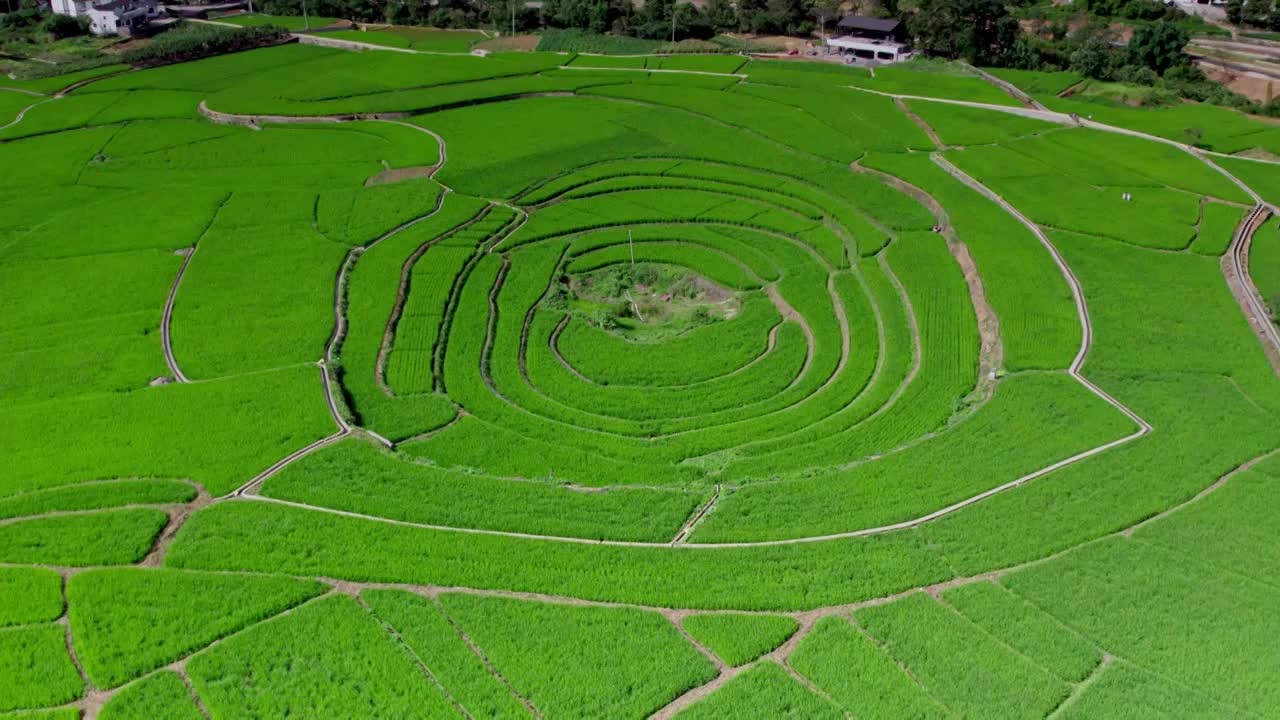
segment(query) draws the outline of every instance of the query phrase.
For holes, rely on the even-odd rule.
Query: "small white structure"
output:
[[[90,31],[97,35],[132,35],[147,27],[151,20],[159,17],[160,13],[156,0],[112,0],[104,3],[89,6],[86,13],[90,20]]]
[[[51,0],[51,9],[53,13],[74,17],[78,17],[87,15],[87,11],[91,4],[90,0]]]
[[[847,36],[841,36],[827,40],[827,45],[841,50],[850,52],[859,59],[866,60],[873,60],[884,63],[891,63],[909,59],[911,55],[911,47],[905,44],[889,40],[870,39]]]
[[[156,0],[50,0],[51,12],[72,17],[88,17],[90,21],[90,31],[98,35],[131,35],[144,28],[153,20],[161,16],[161,10]]]

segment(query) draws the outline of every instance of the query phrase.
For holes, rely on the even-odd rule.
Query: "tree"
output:
[[[919,9],[911,18],[909,25],[915,48],[936,55],[952,58],[961,58],[971,63],[981,65],[1002,65],[1005,53],[1013,51],[1019,32],[1017,21],[1011,16],[1001,0],[920,0]]]
[[[1241,24],[1244,14],[1244,0],[1227,0],[1225,8],[1226,17],[1230,23],[1237,25]]]
[[[1104,79],[1109,77],[1112,63],[1111,56],[1111,46],[1104,34],[1095,32],[1089,32],[1083,28],[1078,32],[1080,36],[1071,38],[1076,47],[1069,55],[1069,65],[1070,69],[1088,78]]]
[[[51,14],[43,23],[42,28],[55,38],[59,39],[88,34],[89,19],[83,17],[75,18],[59,14]]]
[[[1185,60],[1183,49],[1189,41],[1189,32],[1175,24],[1161,21],[1148,25],[1140,26],[1135,32],[1129,44],[1129,51],[1132,62],[1148,67],[1161,74],[1170,68],[1183,64]]]
[[[814,0],[812,7],[812,14],[819,19],[819,31],[825,33],[827,25],[834,21],[838,21],[842,15],[842,7],[849,7],[849,14],[858,14],[862,3],[856,0],[851,3],[842,2],[842,0]]]
[[[1258,27],[1266,26],[1267,18],[1271,11],[1271,4],[1269,0],[1265,1],[1261,0],[1245,0],[1241,20],[1244,24]]]
[[[716,32],[731,32],[737,30],[739,21],[736,10],[731,0],[711,0],[706,8],[707,19]]]
[[[764,21],[764,14],[766,7],[766,0],[738,0],[736,4],[738,21],[738,30],[744,32],[750,32],[762,29]]]
[[[547,0],[542,7],[543,20],[549,25],[556,27],[583,28],[599,33],[607,32],[611,27],[615,17],[614,10],[607,0]]]
[[[787,34],[796,34],[808,31],[813,26],[807,19],[807,13],[804,0],[767,0],[764,16],[765,20],[762,29],[766,31]]]

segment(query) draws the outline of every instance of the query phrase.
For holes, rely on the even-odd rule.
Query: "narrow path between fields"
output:
[[[951,147],[946,145],[937,134],[935,130],[916,113],[912,111],[902,98],[894,98],[893,101],[898,110],[908,117],[928,138],[937,150],[947,150]]]
[[[964,63],[967,67],[984,80],[998,87],[1015,99],[1032,109],[1044,111],[1049,109],[1032,96],[1013,84],[992,74],[986,70],[976,66]]]
[[[491,206],[487,206],[468,220],[424,242],[410,254],[402,265],[396,298],[385,325],[374,367],[375,383],[387,397],[396,397],[396,394],[386,381],[386,368],[394,347],[396,332],[409,296],[412,273],[418,261],[431,247],[482,220],[487,214]],[[431,214],[437,213],[444,200],[443,192],[435,209]]]
[[[1229,248],[1221,263],[1222,270],[1232,293],[1241,307],[1250,326],[1258,336],[1267,352],[1267,356],[1276,371],[1280,373],[1280,332],[1273,321],[1269,308],[1251,277],[1248,261],[1254,235],[1271,214],[1267,206],[1260,203],[1254,207],[1237,228]]]
[[[1066,126],[1087,128],[1135,137],[1176,147],[1196,157],[1226,177],[1257,201],[1268,205],[1272,212],[1278,212],[1276,207],[1262,200],[1256,192],[1229,172],[1207,159],[1213,156],[1280,166],[1280,160],[1271,160],[1233,155],[1221,152],[1202,149],[1164,137],[1084,118],[1074,117],[1070,114],[1051,110],[1041,110],[1024,107],[1000,105],[980,102],[885,92],[857,86],[845,86],[853,90],[895,99],[924,101],[968,107],[1012,114]]]
[[[1069,458],[1063,464],[1086,458],[1149,433],[1153,429],[1144,419],[1084,377],[1080,373],[1092,345],[1092,327],[1083,290],[1077,278],[1057,249],[1040,228],[1002,197],[951,163],[939,154],[931,154],[931,159],[944,170],[957,179],[997,204],[1034,234],[1048,251],[1066,280],[1072,292],[1082,330],[1081,346],[1067,370],[1070,375],[1088,390],[1123,413],[1139,426],[1139,430],[1128,436]]]
[[[53,97],[42,99],[20,109],[14,119],[4,125],[0,125],[0,132],[18,124],[23,120],[27,112],[38,106],[56,99],[58,99]],[[19,89],[18,92],[26,92]]]
[[[320,368],[323,388],[327,405],[338,431],[286,456],[232,492],[213,501],[244,497],[254,497],[259,487],[268,479],[299,459],[351,435],[358,430],[372,437],[388,448],[393,444],[375,432],[353,427],[349,422],[335,395],[330,370],[336,363],[335,355],[346,336],[346,320],[343,308],[348,278],[352,269],[364,253],[391,237],[437,214],[443,206],[444,198],[452,189],[442,185],[443,190],[431,210],[384,233],[365,245],[351,248],[340,265],[336,275],[333,302],[334,327],[321,358],[317,364]],[[417,128],[436,139],[439,145],[439,161],[431,177],[443,167],[448,156],[444,138],[424,128]]]
[[[189,379],[181,370],[173,350],[172,343],[171,328],[173,311],[179,289],[186,271],[200,243],[215,224],[221,212],[230,200],[234,193],[228,193],[219,204],[203,229],[189,248],[177,251],[184,257],[167,296],[162,314],[161,327],[161,340],[166,363],[175,381],[179,383],[189,383]]]
[[[891,603],[922,592],[936,597],[947,590],[976,583],[998,581],[1007,575],[1054,561],[1088,547],[1118,538],[1129,538],[1134,532],[1194,505],[1227,485],[1230,480],[1280,453],[1279,447],[1245,461],[1193,496],[1155,515],[1046,556],[973,575],[957,577],[928,585],[911,587],[898,592],[854,602],[795,611],[763,610],[731,610],[739,615],[786,615],[800,622],[800,629],[780,647],[760,658],[740,667],[727,669],[707,684],[692,689],[657,711],[652,717],[667,717],[666,708],[672,705],[683,707],[719,688],[731,678],[765,661],[776,661],[791,673],[788,658],[818,620],[831,616],[843,616],[850,620],[856,610]],[[531,592],[405,583],[356,582],[321,576],[287,575],[283,577],[316,581],[331,586],[329,591],[221,637],[157,669],[110,690],[95,689],[86,679],[87,691],[84,697],[60,707],[73,707],[95,712],[117,693],[144,680],[157,672],[171,670],[185,677],[185,665],[190,659],[260,625],[289,615],[306,606],[339,593],[353,595],[368,589],[386,589],[410,592],[438,602],[439,595],[450,593],[531,601],[562,606],[620,608],[656,612],[676,623],[688,615],[716,612],[717,608],[675,608],[637,603],[596,600]],[[39,567],[56,572],[66,581],[71,575],[93,570],[114,569],[120,566],[69,567],[45,564],[0,563],[0,568]],[[530,708],[526,699],[519,695],[493,667],[483,652],[449,616],[449,619],[471,650],[508,689]],[[64,600],[64,613],[58,622],[64,625],[67,645],[74,662],[84,675],[74,651],[74,643]],[[282,577],[279,573],[214,570],[216,574]],[[1097,648],[1114,660],[1123,659],[1102,648]],[[808,686],[807,678],[799,681]]]

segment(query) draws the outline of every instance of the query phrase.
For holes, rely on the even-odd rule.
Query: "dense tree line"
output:
[[[711,0],[705,8],[671,0],[651,0],[638,9],[628,0],[545,0],[540,11],[526,6],[522,0],[306,0],[307,12],[319,16],[339,17],[368,22],[388,22],[446,27],[491,27],[524,31],[543,26],[557,28],[578,28],[600,33],[612,33],[652,39],[670,39],[674,27],[676,39],[709,37],[726,32],[805,34],[816,28],[820,13],[828,20],[838,16],[837,4],[831,0],[799,0]],[[263,0],[255,4],[259,11],[271,14],[301,15],[303,0]]]
[[[1173,101],[1182,98],[1233,107],[1249,112],[1280,116],[1280,101],[1258,104],[1207,78],[1184,52],[1196,19],[1157,0],[1075,0],[1070,20],[1078,18],[1080,9],[1087,11],[1087,24],[1069,23],[1067,15],[1031,24],[1037,29],[1026,31],[1018,20],[1034,15],[998,0],[918,0],[918,11],[910,16],[909,25],[916,49],[934,55],[965,60],[974,64],[1036,70],[1072,70],[1088,78],[1151,87],[1151,98]],[[1127,41],[1116,29],[1116,24],[1133,30]],[[1252,0],[1258,14],[1261,0]]]
[[[1280,6],[1274,5],[1272,0],[1227,0],[1225,9],[1228,21],[1236,25],[1280,31]]]

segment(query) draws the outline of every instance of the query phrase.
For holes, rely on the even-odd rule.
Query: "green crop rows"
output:
[[[553,52],[466,54],[479,34],[392,27],[331,35],[412,52],[352,52],[297,43],[131,72],[120,68],[37,83],[0,82],[0,432],[0,716],[66,718],[336,717],[603,718],[1277,717],[1280,455],[1280,356],[1266,327],[1280,311],[1280,236],[1273,221],[1244,224],[1280,196],[1276,161],[1220,153],[1279,147],[1272,126],[1202,105],[1143,111],[1057,97],[1075,75],[999,71],[1049,111],[964,65],[920,61],[876,70],[725,55],[606,57]],[[1178,145],[1204,119],[1200,150]]]

